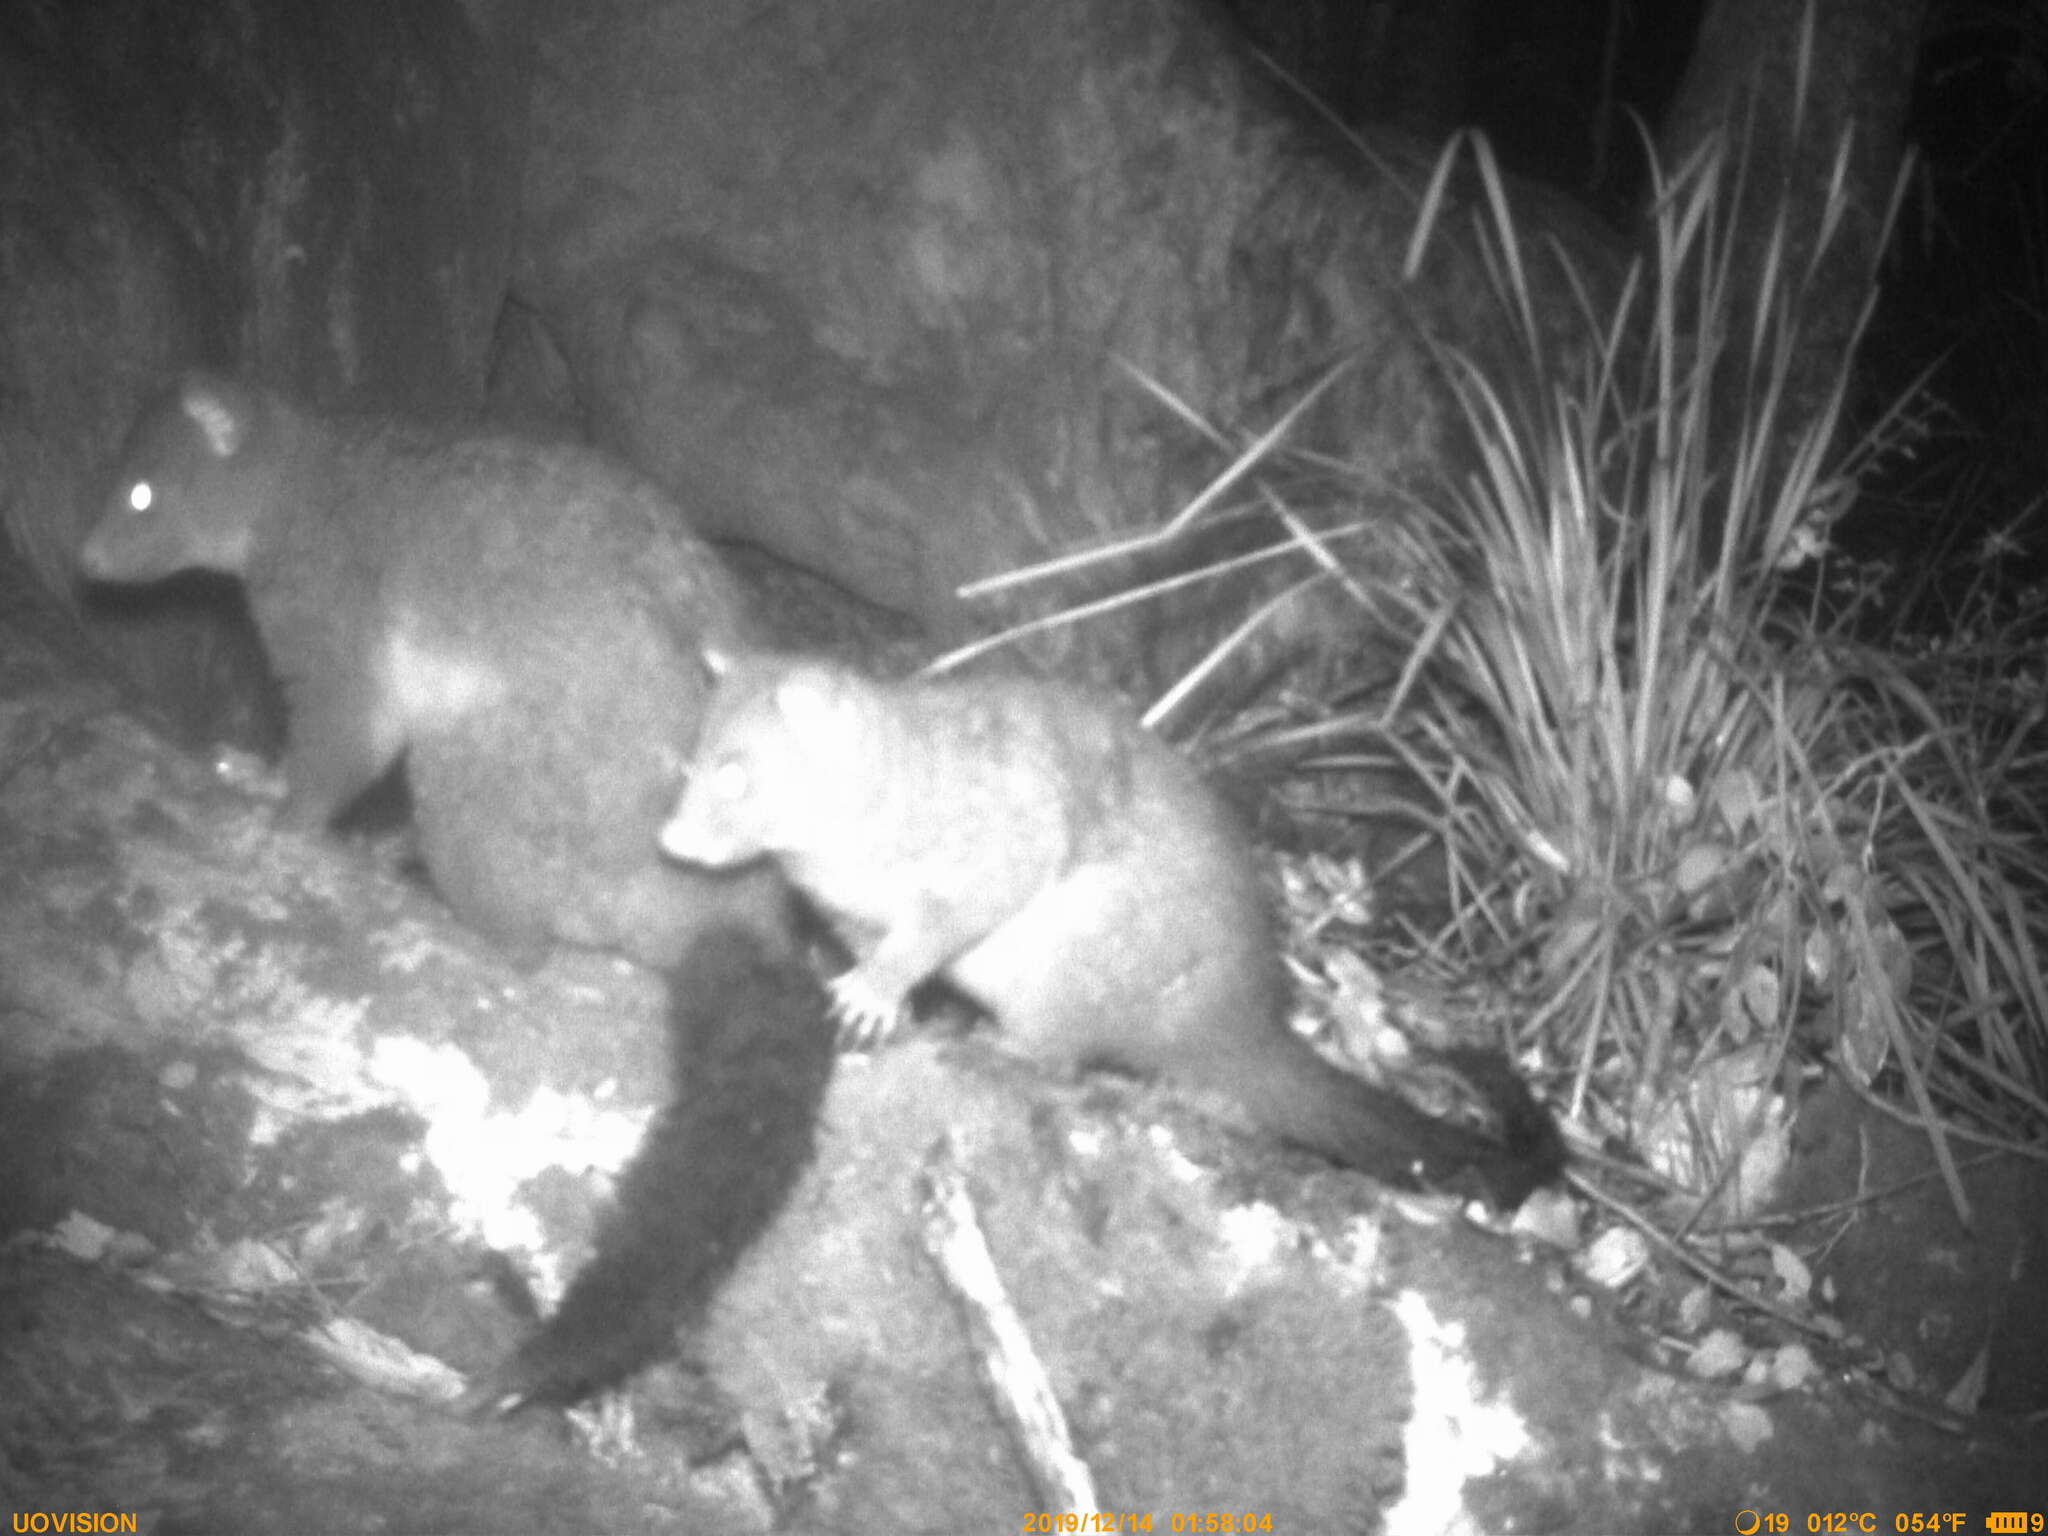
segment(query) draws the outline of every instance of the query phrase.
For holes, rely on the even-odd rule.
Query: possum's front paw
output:
[[[839,1029],[839,1045],[847,1049],[873,1049],[883,1044],[899,1027],[905,1012],[903,999],[874,984],[857,966],[827,983],[832,999],[831,1013]]]

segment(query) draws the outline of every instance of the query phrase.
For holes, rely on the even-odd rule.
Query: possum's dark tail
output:
[[[1450,1190],[1482,1197],[1507,1210],[1517,1207],[1534,1189],[1550,1182],[1563,1170],[1566,1149],[1552,1120],[1503,1058],[1489,1052],[1460,1050],[1443,1054],[1495,1112],[1499,1137],[1430,1117],[1401,1097],[1330,1065],[1298,1037],[1288,1036],[1282,1049],[1269,1044],[1250,1058],[1223,1064],[1212,1086],[1230,1093],[1271,1134],[1394,1185]]]
[[[617,1383],[673,1350],[677,1327],[696,1324],[745,1249],[772,1221],[813,1156],[816,1123],[836,1050],[824,991],[801,960],[774,955],[757,935],[738,927],[718,927],[698,937],[670,980],[674,1098],[658,1117],[620,1180],[614,1207],[599,1229],[594,1254],[547,1323],[472,1395],[482,1408],[506,1410],[527,1404],[564,1406]]]

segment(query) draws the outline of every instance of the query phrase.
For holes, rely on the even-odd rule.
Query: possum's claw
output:
[[[879,988],[857,968],[841,975],[827,984],[832,998],[831,1014],[839,1028],[839,1044],[844,1049],[873,1049],[883,1045],[901,1024],[904,1013],[903,1001]]]

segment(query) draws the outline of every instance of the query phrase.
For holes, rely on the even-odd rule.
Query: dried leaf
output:
[[[1884,1066],[1889,1053],[1890,1039],[1883,1012],[1890,1000],[1890,983],[1882,969],[1858,964],[1837,1002],[1835,1024],[1837,1031],[1837,1055],[1842,1066],[1858,1084],[1867,1088]]]
[[[1728,1329],[1718,1329],[1705,1336],[1688,1357],[1687,1368],[1689,1373],[1702,1379],[1713,1380],[1734,1375],[1742,1370],[1749,1358],[1749,1350],[1738,1334]]]
[[[1724,993],[1721,1023],[1739,1043],[1746,1043],[1758,1032],[1776,1027],[1782,1003],[1781,990],[1775,971],[1767,965],[1753,964],[1746,969],[1735,986]]]
[[[1779,1280],[1784,1300],[1803,1302],[1811,1295],[1813,1280],[1812,1270],[1800,1256],[1782,1244],[1772,1243],[1769,1247],[1772,1266]]]
[[[1678,858],[1673,877],[1679,893],[1687,899],[1693,898],[1719,878],[1729,862],[1729,851],[1725,845],[1712,842],[1693,843],[1684,849]]]
[[[1732,767],[1717,775],[1711,787],[1711,798],[1722,820],[1731,832],[1740,835],[1760,820],[1761,798],[1755,778],[1746,768]]]

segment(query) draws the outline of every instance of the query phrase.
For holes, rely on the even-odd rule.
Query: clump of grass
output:
[[[1473,469],[1441,519],[1433,571],[1402,589],[1417,650],[1411,691],[1373,727],[1431,791],[1456,911],[1433,951],[1513,981],[1531,1007],[1523,1032],[1569,1066],[1573,1105],[1652,1150],[1681,1186],[1739,1210],[1759,1145],[1784,1138],[1770,1091],[1788,1054],[1822,1055],[1928,1132],[1959,1211],[1968,1209],[1949,1143],[1955,1135],[2047,1145],[2048,1003],[2040,961],[2048,851],[2035,802],[2039,704],[1990,710],[1963,678],[1984,659],[1892,656],[1792,602],[1784,574],[1824,552],[1829,527],[1906,418],[1896,411],[1854,437],[1843,429],[1853,337],[1815,398],[1801,320],[1829,233],[1841,226],[1839,176],[1815,253],[1795,268],[1789,210],[1781,209],[1754,263],[1741,262],[1739,158],[1712,144],[1656,185],[1651,244],[1607,312],[1585,303],[1585,349],[1555,353],[1536,321],[1521,244],[1497,168],[1475,143],[1493,289],[1521,344],[1515,378],[1445,356],[1473,441]],[[1706,1105],[1684,1091],[1739,1056],[1749,1070],[1713,1080],[1746,1088]],[[1458,144],[1440,162],[1413,251],[1431,239]]]
[[[1221,578],[1254,561],[1285,562],[1270,599],[1233,628],[1154,715],[1212,672],[1283,604],[1324,583],[1355,598],[1360,628],[1392,629],[1409,652],[1392,683],[1329,687],[1306,707],[1271,696],[1240,712],[1221,757],[1289,762],[1294,787],[1372,780],[1369,815],[1403,817],[1449,890],[1442,922],[1381,932],[1379,960],[1508,999],[1504,1044],[1547,1063],[1575,1118],[1642,1148],[1676,1193],[1680,1221],[1739,1216],[1764,1192],[1787,1154],[1796,1067],[1829,1060],[1860,1093],[1926,1132],[1959,1213],[1970,1215],[1953,1142],[2048,1154],[2048,751],[2041,635],[1986,612],[1941,646],[1872,643],[1885,628],[1836,596],[1828,540],[1877,464],[1916,437],[1928,407],[1916,391],[1860,431],[1847,426],[1852,360],[1871,306],[1819,369],[1805,319],[1844,212],[1846,151],[1822,208],[1741,227],[1743,156],[1724,141],[1656,179],[1647,246],[1612,296],[1576,277],[1577,327],[1541,315],[1504,182],[1482,140],[1450,143],[1424,195],[1411,270],[1453,206],[1446,192],[1468,153],[1478,174],[1477,233],[1515,361],[1505,368],[1446,351],[1441,360],[1469,428],[1470,468],[1446,503],[1388,520],[1381,488],[1361,467],[1351,515],[1328,458],[1290,462],[1285,430],[1316,392],[1266,430],[1235,440],[1154,384],[1154,395],[1227,456],[1228,468],[1167,527],[1009,579],[1033,579],[1170,542],[1207,517],[1262,515],[1273,539],[1225,566],[1174,573],[1171,585]],[[1357,873],[1314,861],[1305,870],[1312,929],[1371,907]],[[1290,505],[1288,489],[1321,480],[1314,506]],[[1120,592],[1099,607],[1145,600],[1164,586]],[[1416,789],[1390,803],[1388,775]]]

